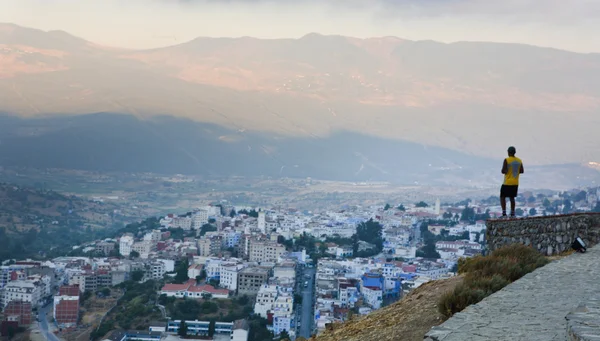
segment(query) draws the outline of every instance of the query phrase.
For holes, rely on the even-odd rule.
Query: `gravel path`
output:
[[[542,341],[567,340],[567,321],[565,317],[579,306],[600,295],[600,246],[589,248],[585,254],[577,253],[555,261],[527,275],[480,302],[467,308],[439,326],[432,328],[424,340],[430,341],[456,341],[513,340]]]

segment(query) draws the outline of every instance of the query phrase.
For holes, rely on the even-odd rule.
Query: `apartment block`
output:
[[[256,267],[250,267],[244,269],[239,272],[238,277],[238,295],[244,295],[255,296],[259,291],[262,285],[267,282],[269,276],[269,272],[267,269]]]
[[[31,324],[33,319],[32,314],[32,306],[31,302],[24,301],[20,300],[11,300],[7,305],[4,310],[4,314],[5,320],[10,321],[16,321],[19,326],[27,326]]]
[[[285,253],[285,246],[269,240],[260,240],[262,241],[251,240],[249,247],[249,261],[254,262],[277,262],[279,258]]]
[[[128,257],[132,251],[132,247],[134,243],[134,237],[129,235],[125,235],[120,238],[119,243],[119,251],[122,256]]]
[[[95,250],[97,254],[101,254],[105,256],[108,256],[112,250],[113,251],[115,248],[115,244],[111,242],[100,242],[96,244],[95,249]]]
[[[10,282],[5,286],[3,296],[3,305],[6,307],[11,301],[15,300],[19,300],[25,302],[29,302],[33,307],[37,307],[39,304],[41,293],[40,286],[33,281],[29,280],[25,280],[23,281],[14,281]]]
[[[209,217],[209,212],[206,210],[198,210],[193,214],[192,219],[192,228],[196,230],[199,230],[203,225],[208,223]]]
[[[225,263],[221,264],[220,277],[220,285],[232,291],[236,291],[238,287],[238,275],[240,271],[244,268],[244,264],[232,263]]]
[[[59,327],[64,328],[68,328],[76,326],[78,321],[79,315],[79,296],[54,296],[54,317],[56,322]]]

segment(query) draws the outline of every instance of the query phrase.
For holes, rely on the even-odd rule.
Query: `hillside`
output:
[[[35,189],[11,184],[0,183],[0,239],[2,243],[0,250],[0,260],[11,258],[35,258],[49,254],[53,255],[64,254],[70,251],[70,247],[76,245],[109,235],[112,230],[121,227],[123,222],[129,221],[127,216],[114,214],[114,210],[118,209],[117,205],[93,202],[74,196],[66,196],[53,191]]]
[[[264,40],[251,38],[223,39],[199,38],[183,44],[154,50],[132,51],[104,48],[60,31],[46,32],[0,23],[0,111],[27,116],[104,112],[125,113],[145,118],[158,115],[169,115],[217,125],[233,130],[275,134],[302,139],[327,137],[338,132],[357,133],[424,145],[444,147],[483,157],[496,156],[506,149],[506,131],[510,131],[511,144],[529,147],[522,155],[532,164],[580,163],[600,160],[595,127],[600,123],[596,112],[600,105],[600,55],[576,53],[516,44],[472,43],[443,44],[430,41],[410,41],[392,37],[364,39],[309,34],[299,39]],[[558,130],[561,138],[551,133],[531,134],[535,131],[553,132]],[[563,141],[570,141],[568,148]]]
[[[367,340],[394,341],[398,340],[409,341],[420,341],[424,339],[424,335],[434,326],[441,324],[445,319],[438,311],[437,302],[442,295],[453,288],[462,281],[462,277],[454,277],[449,279],[429,282],[414,290],[403,299],[387,307],[375,311],[363,317],[357,318],[342,324],[336,324],[317,337],[312,337],[310,341],[352,341]]]

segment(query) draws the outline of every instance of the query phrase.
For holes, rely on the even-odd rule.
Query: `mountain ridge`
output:
[[[299,39],[273,40],[250,38],[198,38],[182,44],[153,50],[128,50],[99,47],[92,44],[65,44],[61,33],[54,43],[40,30],[25,31],[38,34],[21,41],[32,46],[19,45],[0,28],[0,111],[31,117],[49,114],[82,114],[92,112],[119,112],[145,117],[168,115],[217,124],[234,129],[291,136],[326,136],[336,131],[352,131],[385,138],[411,141],[417,144],[445,147],[487,158],[503,153],[507,144],[515,144],[529,164],[579,163],[600,160],[595,128],[600,122],[595,112],[600,108],[600,55],[584,54],[520,44],[463,42],[447,44],[428,41],[412,41],[394,37],[360,39],[351,37],[308,34]],[[554,131],[560,131],[561,139],[554,138]],[[569,147],[561,142],[565,139],[571,141]]]

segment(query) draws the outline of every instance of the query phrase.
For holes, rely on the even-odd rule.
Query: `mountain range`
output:
[[[582,164],[599,161],[600,55],[576,53],[524,45],[477,42],[445,44],[432,41],[412,41],[391,37],[365,39],[309,34],[299,39],[200,38],[178,45],[149,50],[126,50],[97,45],[62,31],[44,31],[0,23],[0,110],[8,115],[2,119],[18,130],[2,136],[0,159],[27,165],[15,152],[50,138],[65,137],[65,144],[83,141],[78,148],[112,146],[104,151],[119,153],[138,144],[110,137],[118,129],[106,119],[132,123],[129,139],[146,133],[150,126],[158,138],[138,145],[160,150],[161,130],[170,131],[169,139],[181,140],[183,160],[202,149],[215,159],[246,160],[248,148],[261,149],[260,160],[284,160],[243,166],[259,173],[277,174],[280,168],[311,164],[314,170],[299,175],[351,178],[369,168],[374,171],[363,178],[375,179],[401,176],[391,169],[408,168],[419,174],[420,170],[412,164],[437,164],[441,168],[475,170],[487,169],[491,158],[503,158],[507,145],[514,145],[529,165]],[[100,120],[102,124],[90,135],[71,127]],[[225,160],[220,166],[214,165],[214,172],[244,173]],[[84,166],[87,161],[69,160],[71,153],[62,153],[66,166]],[[347,163],[336,163],[327,150],[347,156]],[[193,162],[183,161],[185,171],[198,171]],[[55,166],[56,158],[51,158],[42,166]],[[36,126],[36,132],[25,134],[29,126]],[[73,117],[93,113],[88,119]],[[160,171],[164,165],[148,167]],[[123,167],[132,161],[124,157]]]

